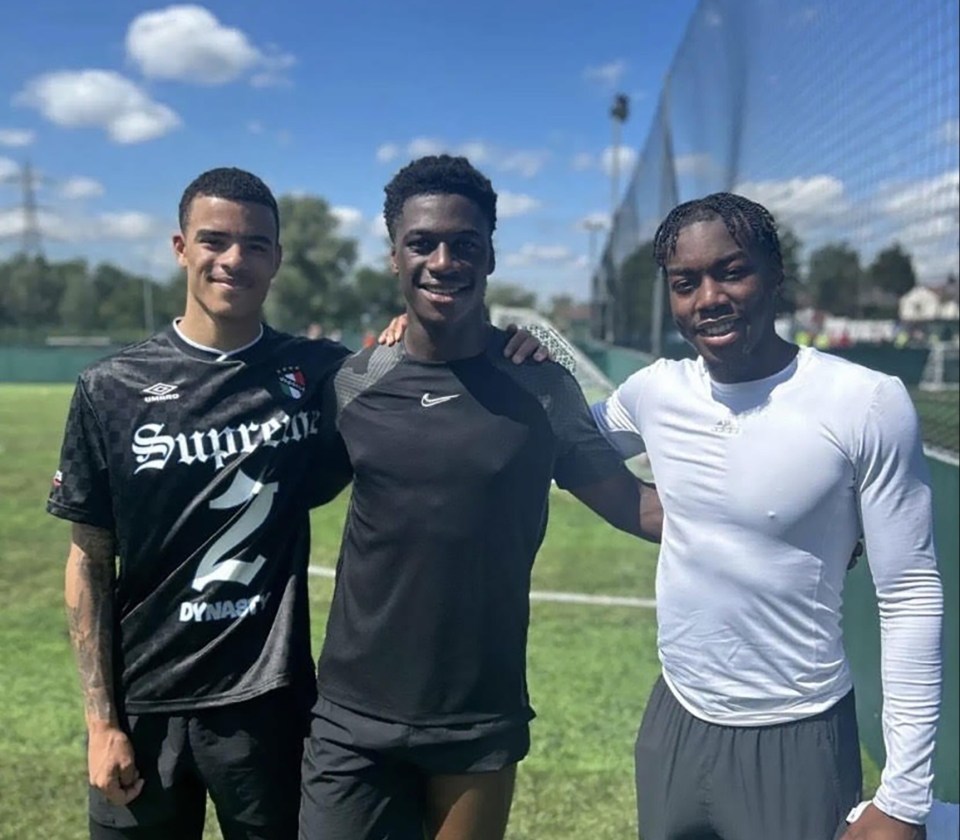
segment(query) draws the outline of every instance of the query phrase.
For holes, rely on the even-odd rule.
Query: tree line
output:
[[[911,256],[897,242],[880,251],[870,263],[864,265],[858,252],[847,243],[828,243],[812,251],[804,264],[801,259],[802,243],[793,231],[785,228],[779,231],[785,276],[779,307],[780,314],[789,314],[800,308],[811,307],[834,315],[853,318],[897,319],[899,298],[917,284],[916,276]],[[646,350],[650,349],[654,283],[662,282],[655,265],[652,241],[643,243],[615,272],[607,265],[606,277],[613,278],[611,291],[614,301],[614,334],[617,342]],[[664,333],[670,332],[670,321],[668,307],[664,301]]]
[[[176,269],[171,251],[171,277],[166,283],[107,263],[92,265],[82,258],[57,262],[18,254],[0,263],[0,336],[9,340],[55,335],[105,335],[116,341],[134,340],[183,313],[187,285],[182,271]],[[284,259],[266,304],[266,319],[279,329],[302,333],[315,324],[329,330],[358,331],[368,323],[380,326],[404,307],[394,276],[383,267],[359,266],[357,240],[342,233],[328,203],[320,197],[280,197],[279,202]]]
[[[106,336],[116,343],[137,340],[183,313],[186,290],[185,276],[175,266],[171,251],[171,277],[165,282],[106,263],[91,266],[85,259],[57,261],[19,255],[0,261],[0,341],[8,343],[41,341],[51,336]],[[385,326],[393,316],[403,311],[404,305],[395,276],[383,266],[358,265],[358,241],[342,232],[329,204],[321,197],[283,197],[278,200],[284,258],[266,303],[266,320],[279,329],[300,334],[319,325],[327,335],[334,331],[355,335]],[[513,283],[490,283],[487,303],[534,308],[538,302],[535,294]],[[572,302],[564,296],[562,304],[568,306]]]

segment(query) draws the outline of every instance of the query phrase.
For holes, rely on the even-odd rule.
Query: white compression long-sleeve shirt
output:
[[[804,348],[783,371],[759,381],[724,385],[711,380],[702,361],[659,361],[631,376],[608,400],[593,407],[597,424],[625,457],[647,450],[666,515],[657,573],[658,644],[664,679],[684,708],[703,720],[727,726],[771,725],[824,712],[850,690],[852,681],[843,647],[841,624],[842,590],[851,553],[862,528],[879,606],[882,646],[883,728],[887,760],[874,802],[885,814],[920,824],[931,808],[934,744],[940,704],[942,592],[932,538],[931,491],[914,407],[901,381],[809,348]]]

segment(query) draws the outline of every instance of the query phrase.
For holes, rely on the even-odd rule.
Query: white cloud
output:
[[[377,238],[381,240],[389,238],[389,233],[383,215],[378,213],[376,217],[370,222],[369,229],[369,235]]]
[[[264,51],[254,45],[242,30],[224,25],[210,10],[198,5],[173,5],[162,9],[141,13],[131,23],[126,34],[126,49],[128,57],[146,78],[165,79],[210,86],[232,82],[247,73],[252,73],[250,81],[256,88],[287,83],[284,74],[295,62],[294,57],[275,48]]]
[[[396,144],[390,143],[385,143],[378,147],[376,151],[376,160],[380,163],[387,163],[392,161],[398,157],[400,153],[400,149]]]
[[[0,209],[0,239],[17,237],[22,235],[26,229],[26,220],[25,215],[20,208]],[[37,215],[37,219],[41,231],[45,234],[53,230],[56,217],[44,211],[40,211]]]
[[[508,153],[500,158],[495,164],[498,168],[506,172],[513,172],[527,178],[533,177],[543,168],[549,157],[549,152],[542,150],[521,150]]]
[[[336,218],[341,233],[348,235],[356,231],[361,225],[363,220],[363,216],[360,210],[356,208],[347,206],[333,206],[330,210],[331,214]]]
[[[16,162],[8,158],[0,157],[0,182],[19,176],[20,168]]]
[[[901,218],[929,217],[941,213],[948,213],[957,209],[960,193],[960,169],[945,172],[938,176],[895,188],[885,189],[880,200],[880,205],[883,211]]]
[[[90,69],[78,71],[58,71],[31,79],[15,98],[15,103],[37,109],[46,119],[60,126],[72,128],[102,128],[114,142],[124,144],[139,143],[162,136],[180,125],[180,118],[171,108],[154,101],[132,81],[113,71]]]
[[[950,170],[933,177],[917,181],[884,185],[868,199],[851,201],[841,180],[829,175],[771,181],[747,182],[736,185],[733,191],[745,195],[769,208],[781,223],[791,227],[810,249],[828,241],[846,239],[859,249],[863,258],[868,261],[877,250],[898,241],[911,255],[920,282],[940,283],[949,271],[955,271],[958,263],[958,234],[960,230],[960,170]]]
[[[583,76],[587,81],[601,83],[604,87],[611,88],[615,87],[623,76],[627,68],[627,63],[622,58],[602,65],[587,67],[583,72]]]
[[[693,153],[678,156],[675,161],[675,169],[678,175],[684,176],[701,177],[707,177],[714,174],[718,171],[719,167],[710,154],[706,153]]]
[[[704,20],[707,26],[714,28],[721,26],[723,23],[723,18],[719,13],[714,10],[710,10],[705,13]]]
[[[135,240],[148,238],[156,233],[156,220],[147,214],[139,211],[127,211],[123,212],[103,213],[96,220],[96,231],[93,235],[101,239]]]
[[[619,161],[619,172],[621,177],[628,176],[631,172],[637,160],[637,151],[631,147],[627,146],[620,146],[615,154],[614,147],[607,147],[603,152],[601,156],[601,164],[604,171],[607,175],[611,175],[613,170],[614,160]]]
[[[826,221],[848,213],[850,209],[850,203],[846,195],[843,182],[831,175],[816,175],[809,178],[796,178],[774,181],[744,182],[735,186],[733,192],[743,195],[765,206],[781,221],[800,227],[819,221]]]
[[[578,257],[565,245],[543,245],[531,243],[525,243],[518,251],[507,254],[504,259],[505,265],[513,267],[520,267],[541,264],[576,264]]]
[[[586,152],[582,152],[575,155],[571,162],[572,168],[577,171],[582,171],[590,169],[595,165],[594,156],[590,153]]]
[[[69,179],[60,185],[60,193],[62,197],[69,199],[79,199],[95,197],[103,195],[104,189],[102,185],[97,181],[87,177],[77,176]]]
[[[35,134],[32,130],[16,129],[0,129],[0,146],[13,147],[24,147],[32,144],[35,138]]]
[[[416,137],[404,146],[390,142],[382,144],[376,151],[376,159],[381,163],[390,162],[403,155],[409,160],[425,156],[444,154],[466,156],[475,166],[489,166],[500,171],[518,174],[526,178],[532,177],[540,171],[549,159],[549,152],[545,150],[506,150],[480,140],[474,140],[456,145],[434,137]]]
[[[458,154],[465,156],[475,165],[480,165],[492,159],[496,154],[494,150],[487,144],[481,141],[470,141],[459,146],[458,150]]]
[[[451,153],[455,153],[455,151],[446,147],[442,142],[433,138],[421,137],[412,139],[407,147],[407,155],[411,158],[417,158],[425,156],[438,155],[446,151]]]
[[[937,140],[950,146],[956,147],[960,141],[960,119],[955,118],[951,120],[946,120],[940,127],[937,132]]]
[[[577,221],[577,227],[584,230],[599,229],[608,229],[610,222],[610,217],[609,213],[599,211],[588,214]]]
[[[509,218],[527,214],[541,207],[541,202],[532,196],[504,191],[498,193],[497,212],[499,218]]]
[[[250,85],[256,88],[281,87],[290,87],[292,83],[286,71],[290,70],[296,63],[296,58],[292,54],[282,52],[274,46],[268,53],[262,54],[260,63],[261,69],[250,78]]]
[[[141,241],[157,235],[157,221],[147,214],[137,211],[105,213],[95,216],[69,215],[42,210],[37,213],[37,221],[42,234],[50,239],[68,242],[92,242],[118,240],[127,241]],[[24,215],[19,208],[0,212],[0,236],[14,236],[23,234],[26,224]]]
[[[892,238],[902,244],[911,254],[917,276],[923,282],[940,284],[950,272],[957,275],[960,264],[960,248],[957,243],[960,232],[960,170],[950,170],[934,177],[881,190],[878,196],[878,208],[887,216],[893,227]]]

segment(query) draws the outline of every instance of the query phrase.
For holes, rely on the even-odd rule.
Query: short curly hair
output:
[[[775,219],[765,207],[742,196],[733,193],[721,192],[683,203],[672,209],[658,229],[654,237],[654,254],[656,262],[662,271],[666,271],[666,263],[675,251],[679,234],[682,229],[693,223],[718,219],[722,220],[732,238],[740,247],[765,259],[781,280],[784,270],[780,243]]]
[[[413,161],[398,171],[384,189],[385,195],[383,214],[389,235],[392,242],[405,203],[409,198],[420,195],[458,194],[476,203],[487,220],[491,235],[495,229],[497,196],[489,179],[476,169],[466,157],[442,154],[422,157]]]
[[[241,202],[248,202],[262,205],[270,209],[274,218],[278,235],[280,226],[278,205],[273,193],[260,178],[247,171],[233,167],[220,167],[203,172],[188,185],[184,191],[179,204],[179,222],[181,231],[186,231],[192,202],[197,196],[206,196]]]

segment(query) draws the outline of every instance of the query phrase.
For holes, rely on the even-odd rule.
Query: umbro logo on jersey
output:
[[[306,388],[307,382],[303,372],[297,367],[291,367],[278,370],[278,376],[281,389],[284,394],[295,399],[300,399]]]
[[[429,392],[423,394],[421,401],[421,405],[426,408],[447,402],[458,398],[460,394],[433,397]]]
[[[141,393],[148,395],[144,397],[144,402],[154,402],[176,400],[180,398],[180,394],[175,392],[177,392],[178,386],[160,382],[146,388],[141,391]]]

